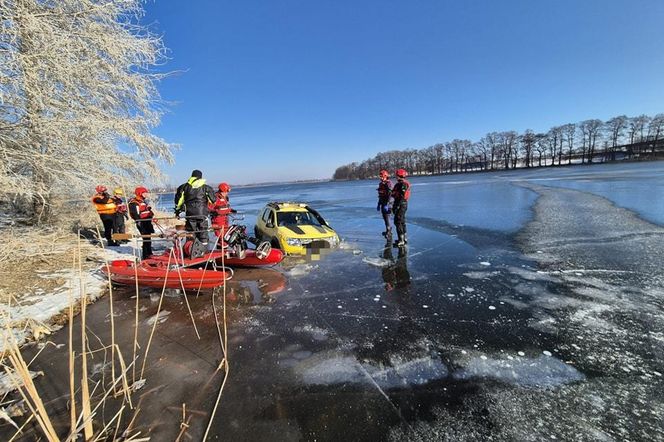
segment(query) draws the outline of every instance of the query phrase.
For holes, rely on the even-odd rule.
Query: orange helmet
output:
[[[218,188],[220,192],[230,192],[231,190],[231,186],[228,184],[224,182],[223,182],[219,184]]]
[[[388,171],[384,169],[381,169],[379,173],[380,178],[389,178],[389,176],[390,176]]]
[[[140,186],[135,188],[135,195],[141,198],[144,193],[148,193],[149,191],[148,189],[142,186]]]
[[[398,169],[395,173],[395,175],[399,178],[405,178],[408,174],[406,170],[404,169]]]
[[[107,187],[103,185],[98,185],[95,187],[95,191],[98,193],[102,193],[107,191]]]

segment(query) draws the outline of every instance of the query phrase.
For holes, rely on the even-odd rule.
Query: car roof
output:
[[[304,212],[308,211],[307,204],[303,203],[293,202],[270,202],[266,205],[278,211],[293,211]]]

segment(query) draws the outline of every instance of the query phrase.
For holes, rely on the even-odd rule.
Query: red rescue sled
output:
[[[175,265],[170,267],[157,259],[147,259],[138,263],[128,260],[117,260],[110,262],[108,266],[102,266],[102,272],[110,276],[111,281],[120,284],[134,286],[138,280],[138,286],[144,287],[182,289],[211,289],[223,285],[228,277],[227,273],[223,271],[200,268],[185,268]]]

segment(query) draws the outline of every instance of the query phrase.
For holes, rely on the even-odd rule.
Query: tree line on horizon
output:
[[[394,150],[380,153],[360,163],[355,162],[338,167],[333,174],[333,180],[350,180],[376,177],[381,169],[392,171],[403,167],[412,175],[429,175],[449,173],[501,170],[575,164],[587,164],[636,158],[643,159],[655,158],[664,152],[664,112],[653,116],[643,115],[632,117],[621,115],[605,121],[593,119],[553,127],[546,132],[537,133],[529,129],[520,134],[514,131],[490,132],[476,142],[466,139],[456,139],[419,149]]]

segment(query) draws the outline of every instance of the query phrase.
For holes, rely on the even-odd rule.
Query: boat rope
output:
[[[222,288],[223,304],[223,337],[221,332],[215,300],[216,295],[213,291],[212,299],[212,303],[219,340],[223,358],[217,368],[217,371],[224,368],[224,377],[218,392],[214,407],[210,416],[208,424],[202,440],[206,441],[216,413],[225,386],[229,376],[229,365],[228,342],[227,327],[226,304],[226,282],[225,280]],[[225,272],[225,252],[222,255],[222,268]],[[223,238],[224,234],[224,229],[222,226],[221,235],[217,238]]]

